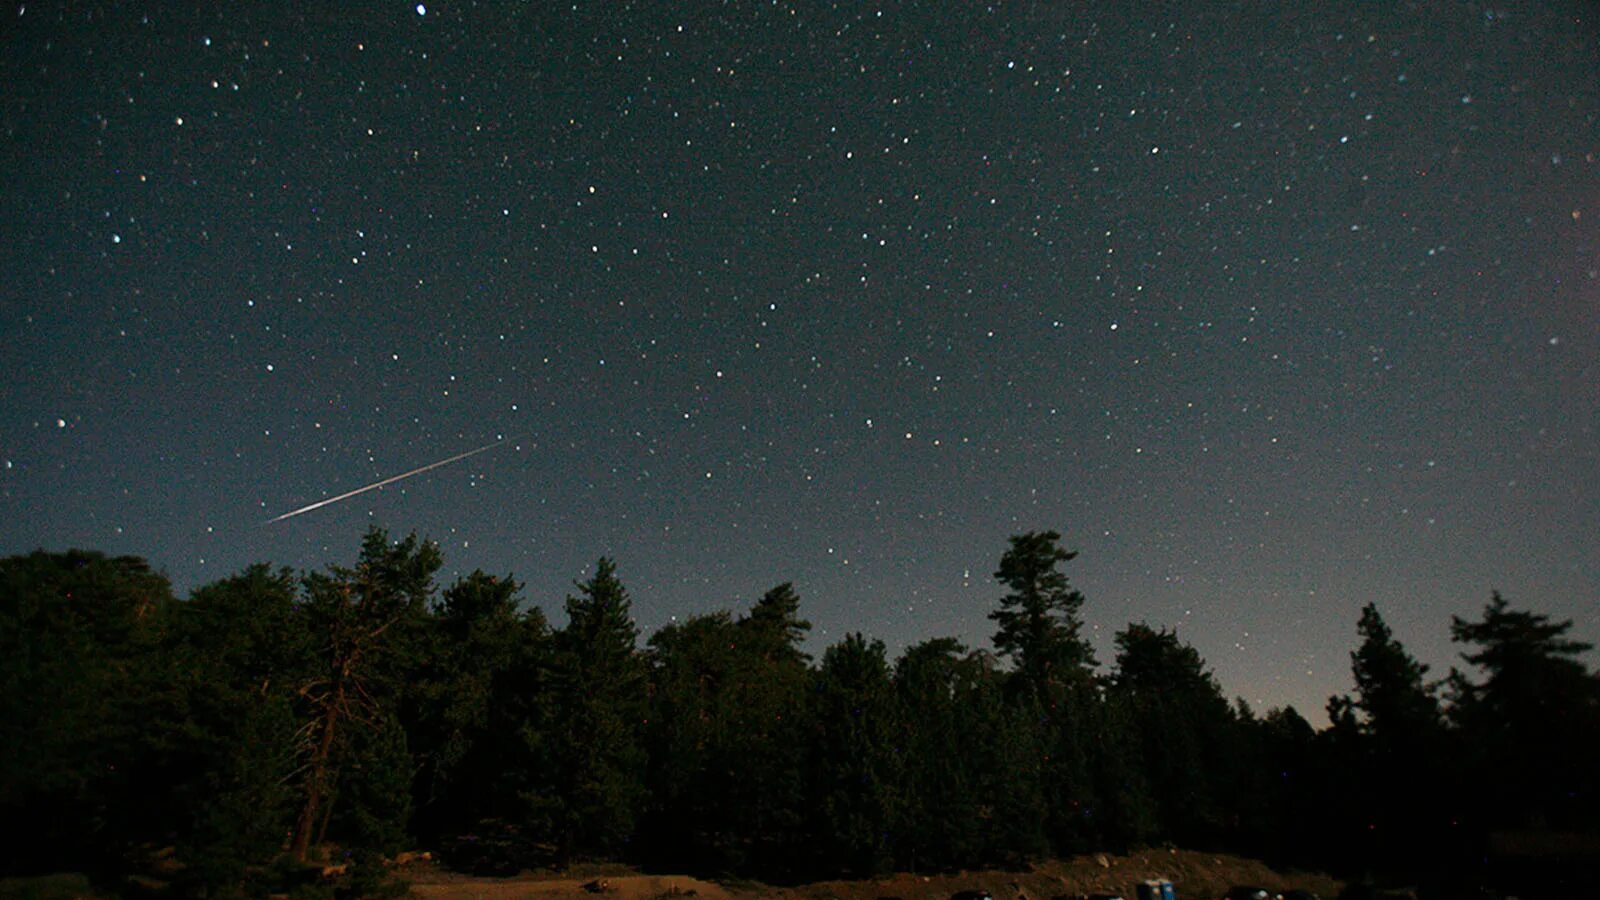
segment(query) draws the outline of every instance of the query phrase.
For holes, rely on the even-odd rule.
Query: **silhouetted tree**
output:
[[[994,576],[1009,589],[999,608],[988,615],[998,626],[993,640],[996,651],[1014,663],[1012,700],[1020,712],[1035,719],[1043,749],[1041,769],[1046,831],[1052,846],[1061,853],[1087,852],[1095,844],[1105,810],[1097,793],[1095,733],[1099,699],[1094,689],[1094,652],[1081,633],[1083,594],[1071,588],[1058,566],[1077,555],[1060,547],[1060,533],[1048,530],[1013,536]]]
[[[1270,710],[1261,720],[1256,738],[1261,742],[1266,776],[1262,820],[1246,835],[1241,849],[1279,863],[1304,868],[1327,865],[1330,844],[1329,801],[1336,787],[1330,781],[1325,760],[1318,745],[1318,735],[1309,722],[1292,707]]]
[[[529,633],[519,609],[519,584],[509,576],[501,578],[475,570],[445,589],[428,622],[426,658],[412,680],[411,751],[418,764],[416,791],[420,832],[429,838],[458,833],[484,818],[515,818],[521,809],[507,772],[517,763],[519,724],[510,714],[513,674],[537,636]]]
[[[1092,648],[1081,635],[1083,594],[1071,588],[1058,565],[1077,556],[1059,547],[1061,535],[1053,530],[1013,536],[994,577],[1011,591],[1001,599],[1001,608],[988,614],[998,625],[993,642],[998,653],[1013,660],[1023,684],[1043,695],[1049,685],[1086,685],[1095,662]]]
[[[295,702],[314,661],[310,637],[297,609],[297,580],[292,570],[256,565],[195,590],[188,601],[174,605],[162,652],[172,664],[173,692],[181,697],[181,708],[167,724],[167,742],[184,762],[169,788],[186,812],[178,833],[178,857],[185,866],[180,880],[188,887],[212,894],[261,882],[261,868],[278,854],[294,820],[297,759]]]
[[[739,620],[738,625],[745,647],[759,657],[773,663],[804,666],[810,658],[799,648],[812,624],[799,617],[799,597],[790,582],[784,582],[767,591],[753,606],[748,614]]]
[[[811,674],[799,645],[810,625],[799,617],[799,597],[787,582],[770,589],[738,620],[721,611],[665,626],[650,639],[653,705],[649,733],[652,806],[646,832],[655,853],[674,863],[693,862],[714,871],[756,872],[791,878],[810,863],[793,851],[806,841],[806,753],[811,736],[806,708]]]
[[[793,850],[803,839],[804,815],[809,806],[805,783],[807,719],[806,693],[811,683],[810,659],[799,647],[811,625],[799,616],[799,598],[790,583],[783,583],[767,591],[736,624],[738,675],[729,685],[725,706],[734,714],[719,767],[731,774],[725,798],[732,829],[744,835],[747,862],[769,872],[788,873],[797,862]]]
[[[1139,757],[1154,802],[1159,831],[1170,840],[1205,845],[1216,841],[1230,816],[1225,802],[1229,767],[1227,736],[1234,723],[1228,703],[1198,652],[1171,632],[1136,623],[1116,634],[1116,669],[1110,680],[1110,698],[1129,716],[1134,751]]]
[[[1512,609],[1497,591],[1476,622],[1452,616],[1451,633],[1455,641],[1478,649],[1461,653],[1464,660],[1482,672],[1482,680],[1474,683],[1465,672],[1452,671],[1449,682],[1453,696],[1452,716],[1458,724],[1473,767],[1473,793],[1481,798],[1488,825],[1504,828],[1590,826],[1600,824],[1595,812],[1596,768],[1593,764],[1593,741],[1600,736],[1600,682],[1578,658],[1592,646],[1566,637],[1573,622],[1553,622],[1545,615]]]
[[[423,740],[441,748],[437,805],[425,810],[434,820],[424,823],[423,838],[439,835],[450,863],[483,874],[506,875],[551,864],[555,840],[562,827],[562,775],[557,764],[557,732],[564,715],[554,636],[542,611],[537,606],[511,614],[515,590],[506,586],[514,580],[479,578],[476,573],[456,585],[462,589],[439,608],[438,658],[446,661],[428,675],[434,686],[422,693],[435,698],[433,723],[422,729]],[[416,794],[427,797],[429,758],[423,749]],[[490,658],[453,670],[448,663],[473,652],[476,647]],[[465,695],[458,704],[451,701],[452,681],[460,676]]]
[[[442,562],[437,546],[412,536],[391,542],[386,531],[374,528],[367,533],[355,568],[330,567],[329,572],[307,575],[302,609],[314,643],[318,670],[300,690],[309,710],[304,730],[307,774],[301,784],[302,799],[291,845],[295,858],[304,859],[313,843],[323,839],[335,810],[333,801],[345,774],[359,778],[395,764],[391,759],[370,757],[368,753],[393,753],[396,739],[387,732],[406,670],[415,664],[417,630],[433,588],[433,576]],[[373,791],[392,789],[394,780],[382,775],[382,785],[364,781],[351,797],[371,805],[372,814],[404,815],[410,807],[399,798],[379,797]],[[349,814],[355,822],[369,811],[356,809]],[[379,833],[364,822],[363,833]]]
[[[728,612],[716,612],[672,623],[658,630],[648,641],[651,672],[651,706],[647,734],[650,802],[645,828],[652,850],[666,861],[680,860],[689,865],[737,870],[743,862],[745,835],[734,831],[731,812],[720,802],[719,791],[739,775],[727,768],[735,711],[731,708],[732,682],[745,676],[739,664],[738,634]]]
[[[0,822],[9,838],[0,844],[0,865],[12,872],[118,865],[124,852],[136,842],[157,839],[176,824],[165,781],[164,752],[156,746],[146,714],[155,703],[167,668],[157,655],[164,610],[174,602],[169,583],[142,559],[75,550],[62,553],[39,552],[0,560],[0,735],[5,736],[0,757]]]
[[[1374,604],[1363,607],[1357,629],[1362,642],[1351,655],[1352,671],[1356,687],[1355,709],[1363,716],[1361,728],[1384,754],[1414,752],[1419,746],[1432,739],[1442,724],[1441,711],[1434,687],[1425,681],[1427,666],[1417,661],[1392,634]]]
[[[985,768],[994,762],[986,746],[1010,738],[979,718],[981,700],[973,696],[984,674],[980,660],[966,655],[965,647],[952,638],[934,638],[908,648],[895,664],[894,681],[900,721],[904,723],[900,819],[894,830],[898,860],[915,870],[919,865],[980,866],[991,848],[986,833],[993,828],[993,799],[985,790]]]
[[[1346,786],[1347,800],[1340,805],[1355,812],[1354,818],[1344,823],[1350,833],[1362,836],[1368,865],[1392,870],[1423,851],[1424,845],[1439,841],[1451,818],[1444,778],[1442,715],[1434,687],[1425,681],[1427,667],[1414,659],[1392,633],[1374,604],[1364,606],[1356,629],[1362,641],[1350,656],[1356,693],[1353,700],[1330,699],[1330,708],[1353,781]]]
[[[637,628],[631,617],[631,603],[611,560],[601,557],[590,580],[577,584],[580,594],[566,598],[567,626],[556,634],[553,679],[556,707],[551,738],[555,776],[555,819],[559,858],[563,864],[578,854],[615,853],[632,833],[643,802],[644,753],[640,733],[646,708],[646,670],[637,648]]]
[[[894,701],[884,643],[853,633],[825,651],[817,676],[813,703],[812,790],[815,817],[811,834],[825,868],[864,876],[884,871],[892,859],[890,827],[897,820],[899,775]]]
[[[1054,720],[1045,714],[1045,706],[1030,694],[1014,695],[1009,674],[1001,671],[993,654],[977,651],[969,658],[980,669],[966,698],[967,714],[973,718],[975,736],[993,736],[992,740],[976,740],[978,782],[975,792],[986,799],[986,808],[979,811],[987,841],[979,848],[980,858],[1016,866],[1050,853],[1049,827],[1052,820],[1052,751],[1059,732]]]

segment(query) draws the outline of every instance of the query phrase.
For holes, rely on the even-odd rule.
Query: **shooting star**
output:
[[[268,525],[285,520],[387,485],[468,458],[498,446],[504,441],[497,441],[478,448],[405,472],[318,502],[288,512],[268,520],[262,525]]]

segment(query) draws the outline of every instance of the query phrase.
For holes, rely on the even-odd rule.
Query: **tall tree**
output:
[[[1396,638],[1373,603],[1364,606],[1357,627],[1360,643],[1350,656],[1356,694],[1335,725],[1351,736],[1344,741],[1358,782],[1347,787],[1351,797],[1359,798],[1358,819],[1344,823],[1351,833],[1364,836],[1370,866],[1393,870],[1424,851],[1424,845],[1441,840],[1461,811],[1451,807],[1458,801],[1445,787],[1446,756],[1443,752],[1443,719],[1435,687],[1424,680],[1428,667],[1415,659]]]
[[[1363,607],[1357,629],[1362,642],[1350,655],[1356,690],[1355,708],[1363,716],[1362,729],[1386,752],[1394,751],[1432,735],[1441,726],[1441,711],[1434,687],[1424,680],[1429,667],[1417,661],[1393,635],[1375,605],[1370,603]]]
[[[1056,852],[1071,853],[1088,851],[1098,840],[1099,823],[1096,817],[1104,811],[1096,795],[1095,759],[1097,696],[1093,677],[1094,653],[1082,633],[1083,594],[1072,588],[1058,566],[1077,555],[1061,548],[1059,532],[1043,531],[1013,536],[994,576],[1010,590],[990,617],[998,625],[994,640],[995,649],[1014,663],[1012,699],[1019,711],[1038,720],[1043,748],[1042,789],[1045,800],[1046,831]]]
[[[174,603],[169,583],[142,559],[74,550],[63,553],[36,552],[0,560],[0,734],[4,735],[5,751],[0,753],[0,822],[9,838],[0,845],[0,871],[27,871],[39,868],[114,865],[124,848],[137,841],[158,839],[174,822],[147,716],[167,667],[158,652],[164,610]]]
[[[429,620],[426,661],[413,683],[413,707],[410,725],[411,749],[419,764],[416,792],[420,830],[429,837],[458,833],[480,819],[516,817],[520,805],[507,777],[518,754],[517,725],[508,714],[515,671],[532,642],[543,636],[530,630],[519,609],[519,585],[511,576],[497,577],[475,570],[445,589]]]
[[[1592,746],[1600,736],[1600,680],[1580,660],[1593,646],[1567,637],[1572,621],[1554,622],[1546,615],[1513,609],[1497,591],[1478,621],[1452,617],[1451,634],[1455,641],[1478,649],[1461,653],[1464,660],[1480,670],[1482,681],[1472,681],[1467,674],[1454,670],[1449,680],[1454,699],[1452,714],[1475,758],[1475,793],[1487,800],[1484,812],[1490,824],[1500,827],[1554,826],[1593,827],[1600,825],[1593,800],[1600,785],[1592,760]]]
[[[1041,702],[1030,694],[1014,694],[1009,673],[1002,671],[993,653],[975,650],[968,658],[976,671],[961,706],[973,723],[968,739],[978,779],[973,791],[987,802],[979,811],[982,842],[976,850],[980,859],[1016,867],[1050,851],[1049,823],[1057,811],[1052,803],[1054,746],[1058,730]],[[982,739],[989,735],[999,736],[995,740]]]
[[[1265,813],[1241,846],[1252,855],[1294,863],[1298,868],[1325,864],[1336,856],[1328,852],[1334,841],[1329,822],[1335,803],[1327,765],[1318,746],[1318,735],[1309,722],[1292,706],[1269,710],[1262,719],[1258,734],[1267,773],[1261,806]]]
[[[645,759],[640,736],[645,710],[646,669],[637,647],[638,630],[631,617],[631,602],[610,558],[599,559],[594,576],[578,585],[579,593],[566,599],[567,626],[556,634],[555,686],[557,705],[553,752],[557,775],[556,822],[559,853],[564,863],[578,853],[616,852],[633,832],[643,799],[643,774]]]
[[[815,730],[812,766],[814,813],[813,840],[825,869],[865,876],[884,871],[892,860],[890,827],[897,818],[898,786],[897,731],[891,681],[883,643],[854,633],[826,650],[817,674],[812,719]]]
[[[302,611],[313,638],[318,670],[300,690],[308,706],[308,720],[303,729],[307,756],[300,808],[290,846],[295,857],[303,860],[332,820],[333,799],[348,761],[352,775],[381,774],[385,783],[360,786],[350,794],[376,804],[391,815],[403,815],[408,806],[393,798],[377,799],[373,791],[395,787],[386,771],[395,763],[386,756],[364,761],[362,752],[391,754],[397,745],[389,730],[406,669],[414,663],[418,627],[433,589],[433,577],[442,562],[437,546],[412,535],[401,541],[391,541],[386,531],[374,528],[367,533],[355,568],[331,567],[328,572],[307,575]]]
[[[1095,661],[1092,648],[1081,634],[1083,595],[1071,587],[1058,565],[1075,558],[1076,553],[1064,550],[1059,543],[1061,535],[1053,530],[1011,536],[1009,550],[1003,555],[995,577],[1010,590],[1001,600],[1001,608],[988,614],[998,625],[993,644],[1001,655],[1012,659],[1024,684],[1042,693],[1048,685],[1083,685],[1089,682]]]
[[[721,611],[668,624],[649,638],[651,700],[647,741],[649,756],[648,785],[651,803],[643,828],[655,854],[663,863],[671,861],[709,869],[738,870],[743,862],[746,834],[734,828],[731,805],[719,801],[739,775],[725,766],[733,726],[732,683],[743,676],[738,661],[738,636],[729,613]]]
[[[934,638],[908,648],[894,666],[894,685],[901,731],[897,820],[892,830],[897,863],[910,868],[973,867],[1016,864],[1044,852],[1043,803],[1039,780],[1040,763],[1044,756],[1034,719],[1006,703],[1002,680],[989,654],[969,652],[954,638]]]
[[[1475,652],[1462,652],[1463,659],[1483,672],[1484,682],[1474,683],[1458,672],[1452,682],[1463,715],[1482,715],[1507,723],[1507,727],[1525,717],[1549,720],[1570,711],[1564,706],[1581,700],[1592,687],[1593,676],[1580,659],[1593,645],[1567,638],[1573,621],[1552,622],[1547,615],[1512,609],[1499,592],[1495,592],[1478,622],[1452,616],[1451,633],[1454,641],[1480,648]]]
[[[1220,687],[1195,648],[1182,642],[1174,632],[1154,629],[1143,623],[1133,623],[1115,636],[1117,656],[1110,692],[1115,703],[1127,716],[1158,813],[1161,832],[1166,839],[1193,844],[1215,843],[1228,816],[1224,781],[1227,767],[1227,736],[1234,719]]]
[[[773,587],[738,621],[723,611],[663,627],[649,640],[653,698],[649,729],[651,806],[647,835],[661,857],[680,864],[689,861],[713,870],[792,874],[806,800],[804,780],[804,712],[808,674],[805,655],[798,646],[810,624],[798,617],[799,597],[788,583]]]
[[[966,866],[978,864],[989,797],[978,795],[979,782],[976,731],[968,684],[977,673],[977,663],[965,657],[965,648],[953,638],[934,638],[908,648],[895,664],[894,683],[900,719],[905,725],[900,821],[895,829],[897,857],[912,869],[939,860]]]
[[[781,873],[795,865],[792,849],[801,839],[808,799],[805,792],[805,737],[808,726],[806,696],[812,680],[808,657],[799,647],[812,625],[798,615],[800,599],[790,583],[782,583],[763,593],[747,615],[736,620],[738,670],[726,693],[726,707],[732,714],[719,766],[730,774],[726,796],[733,829],[746,837],[748,864]]]
[[[421,692],[431,709],[420,732],[423,745],[417,797],[426,798],[420,832],[424,838],[437,833],[452,865],[482,874],[505,875],[550,865],[560,822],[562,773],[558,771],[556,737],[563,701],[557,688],[556,640],[542,611],[534,605],[506,619],[507,580],[492,583],[470,576],[458,585],[464,590],[440,609],[440,640],[455,649],[438,651],[443,662],[429,674],[431,683]],[[494,661],[453,667],[475,648],[485,649]],[[467,692],[463,698],[452,695],[455,686]]]
[[[171,784],[187,813],[178,835],[178,856],[185,864],[183,880],[213,893],[244,887],[250,873],[278,855],[294,818],[293,780],[297,764],[295,700],[312,664],[310,639],[296,608],[297,580],[292,571],[254,564],[238,574],[198,588],[187,602],[175,605],[162,652],[174,663],[174,691],[181,696],[181,719],[171,724],[168,739],[186,762]]]
[[[770,589],[755,603],[749,613],[738,621],[738,626],[748,648],[767,661],[780,664],[803,665],[809,660],[799,648],[811,626],[810,622],[800,618],[798,613],[800,600],[791,583],[785,582]]]

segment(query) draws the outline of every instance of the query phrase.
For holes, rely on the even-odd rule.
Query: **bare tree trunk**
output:
[[[331,779],[331,783],[325,786],[323,809],[320,823],[315,836],[314,845],[320,845],[326,843],[332,816],[337,806],[339,782],[338,774],[336,772]]]
[[[336,727],[344,700],[344,690],[342,680],[329,698],[323,717],[322,732],[312,761],[305,800],[298,818],[290,851],[294,859],[304,862],[308,853],[314,831],[318,823],[318,813],[324,799],[329,765]]]

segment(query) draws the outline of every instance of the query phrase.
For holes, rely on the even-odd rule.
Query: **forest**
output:
[[[1329,726],[1316,730],[1292,708],[1257,711],[1228,698],[1198,652],[1161,626],[1132,622],[1116,634],[1114,658],[1102,664],[1084,634],[1084,596],[1070,586],[1058,532],[1017,534],[999,553],[991,648],[933,637],[891,659],[882,641],[854,633],[810,656],[802,600],[790,584],[775,585],[747,609],[706,613],[641,636],[614,561],[603,558],[565,600],[566,622],[554,626],[511,579],[476,571],[442,587],[437,545],[370,530],[354,563],[305,573],[259,564],[179,596],[145,559],[86,551],[37,552],[0,559],[0,775],[0,877],[77,870],[111,883],[160,859],[176,896],[250,896],[285,889],[316,863],[346,862],[345,893],[383,893],[386,857],[425,848],[459,871],[498,874],[596,859],[781,883],[828,876],[1022,865],[1049,856],[1160,845],[1233,852],[1336,872],[1470,878],[1493,834],[1600,833],[1594,748],[1600,735],[1600,681],[1566,623],[1490,596],[1478,617],[1443,623],[1460,649],[1461,667],[1436,678],[1405,649],[1370,603],[1354,624],[1353,693],[1328,699]]]

